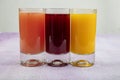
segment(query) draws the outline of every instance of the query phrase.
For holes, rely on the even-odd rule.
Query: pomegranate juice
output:
[[[45,24],[46,28],[46,52],[49,54],[57,54],[55,55],[61,54],[65,54],[69,52],[70,38],[70,15],[68,14],[47,14],[45,15],[46,19],[45,17],[46,26]]]

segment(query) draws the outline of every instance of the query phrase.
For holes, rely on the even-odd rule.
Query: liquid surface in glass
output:
[[[44,51],[44,28],[45,14],[41,13],[29,13],[25,12],[24,14],[24,12],[20,12],[19,17],[20,17],[19,22],[20,20],[20,50],[22,53],[29,54],[36,54]]]
[[[96,27],[96,14],[71,14],[71,51],[75,54],[92,54],[95,50],[95,43]]]
[[[70,44],[69,46],[70,40],[70,15],[68,14],[46,14],[46,51],[50,54],[64,54],[68,52],[69,52],[69,48]]]

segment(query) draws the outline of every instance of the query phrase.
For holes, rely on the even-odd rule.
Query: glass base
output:
[[[46,62],[48,66],[57,67],[63,67],[68,65],[70,60],[70,58],[69,60],[70,56],[68,52],[67,54],[62,54],[58,55],[46,53]]]
[[[44,64],[44,53],[33,54],[29,54],[21,53],[20,56],[21,61],[21,65],[28,67],[33,67],[40,66]]]
[[[94,65],[95,59],[95,54],[93,53],[86,55],[87,54],[83,55],[72,53],[71,53],[71,60],[70,61],[71,65],[78,67],[89,67]]]

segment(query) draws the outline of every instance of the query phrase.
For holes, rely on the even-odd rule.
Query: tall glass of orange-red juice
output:
[[[20,8],[19,11],[19,24],[20,40],[20,51],[21,65],[26,66],[32,67],[42,65],[43,63],[44,58],[43,57],[42,55],[44,50],[44,35],[45,31],[44,33],[45,23],[45,16],[44,9],[30,8]]]
[[[95,60],[95,44],[96,28],[96,16],[97,10],[95,9],[71,9],[71,63],[73,66],[84,67],[88,67],[93,65]]]

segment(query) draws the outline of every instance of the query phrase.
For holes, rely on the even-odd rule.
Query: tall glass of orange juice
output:
[[[73,66],[84,67],[88,67],[93,65],[95,61],[95,44],[96,28],[96,18],[97,10],[95,9],[71,9],[71,15],[70,13],[71,21],[71,63]]]
[[[27,8],[20,8],[19,11],[19,23],[20,39],[20,50],[21,56],[20,54],[21,62],[22,65],[31,67],[38,66],[43,64],[43,60],[44,60],[42,55],[44,50],[44,35],[45,31],[44,33],[45,23],[45,14],[43,9]]]

